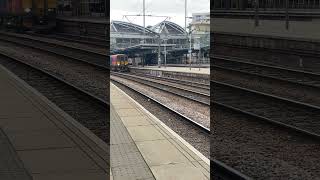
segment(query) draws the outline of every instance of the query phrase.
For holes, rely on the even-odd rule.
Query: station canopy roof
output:
[[[147,35],[151,35],[156,34],[153,31],[147,28],[145,28],[139,25],[128,22],[120,21],[111,21],[110,27],[110,31],[112,32],[123,33],[135,34],[139,34],[143,35],[144,31],[146,34]]]
[[[122,33],[143,34],[144,30],[145,30],[146,35],[164,34],[169,35],[184,35],[187,33],[186,32],[182,27],[175,23],[168,21],[163,21],[151,27],[145,28],[139,25],[128,22],[120,21],[111,21],[110,28],[111,32]]]
[[[182,27],[175,23],[168,21],[162,21],[151,28],[151,30],[157,33],[171,35],[185,35],[186,33],[186,32]]]

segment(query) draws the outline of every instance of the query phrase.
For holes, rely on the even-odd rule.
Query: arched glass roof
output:
[[[110,28],[111,32],[128,33],[144,34],[143,33],[145,28],[145,31],[146,35],[154,34],[155,33],[151,30],[143,27],[142,26],[127,22],[121,21],[111,21]]]
[[[185,35],[186,33],[186,32],[182,27],[175,23],[168,21],[164,21],[162,22],[157,24],[150,29],[157,33],[163,34],[176,35]]]

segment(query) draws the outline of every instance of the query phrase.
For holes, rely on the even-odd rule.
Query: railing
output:
[[[320,0],[213,0],[212,3],[213,9],[236,10],[254,10],[257,8],[260,10],[276,11],[288,9],[296,11],[302,11],[300,10],[306,11],[319,10],[320,8]]]

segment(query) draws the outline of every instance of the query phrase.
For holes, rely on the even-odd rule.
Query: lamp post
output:
[[[289,1],[287,0],[285,2],[285,7],[286,5],[285,9],[286,7],[286,28],[288,31],[289,27]]]
[[[165,38],[164,41],[164,55],[165,67],[166,69],[166,65],[167,55],[166,48],[167,38]]]
[[[190,44],[189,42],[190,46],[189,44],[189,49],[190,63],[190,70],[191,70],[192,56],[192,33],[190,29],[190,36],[189,34],[190,40]]]
[[[44,8],[43,20],[44,22],[42,23],[47,24],[48,20],[48,0],[44,0],[43,8]]]
[[[199,51],[198,58],[199,72],[200,70],[200,64],[202,59],[201,58],[201,37],[198,37],[199,47]]]
[[[158,68],[162,67],[161,66],[161,36],[162,35],[158,34]]]
[[[255,20],[255,25],[256,27],[259,26],[259,0],[255,0],[254,2],[255,12],[255,16],[254,14]]]
[[[143,0],[143,44],[145,44],[145,0]]]
[[[187,0],[185,0],[185,31],[187,31]]]
[[[109,6],[107,9],[107,3],[110,1],[105,0],[105,7],[104,11],[105,9],[104,15],[105,13],[105,17],[107,20],[109,15],[108,14]]]

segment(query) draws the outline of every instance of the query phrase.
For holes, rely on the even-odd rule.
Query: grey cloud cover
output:
[[[175,21],[182,26],[184,19],[184,6],[185,0],[146,0],[146,10],[147,14],[158,15],[167,15],[172,17],[171,21]],[[115,19],[119,20],[125,14],[142,14],[142,4],[143,0],[110,0],[111,14],[111,19]],[[188,14],[190,17],[191,13],[201,12],[210,12],[210,0],[188,0]],[[136,23],[141,24],[141,22],[136,20],[138,18],[133,18]]]

